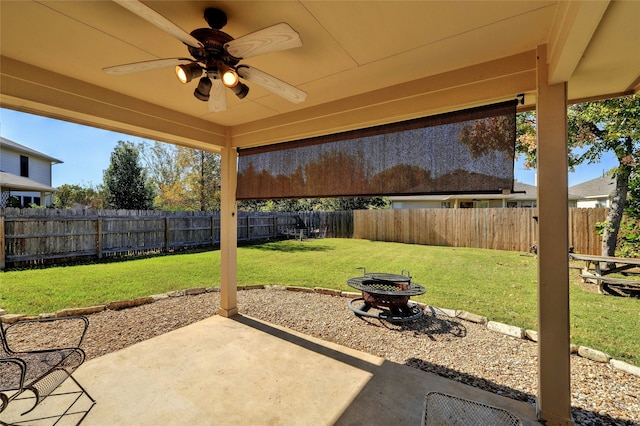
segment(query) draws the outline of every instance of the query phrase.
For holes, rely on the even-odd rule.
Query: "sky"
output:
[[[54,165],[52,169],[52,186],[57,187],[66,184],[75,184],[85,187],[90,186],[95,187],[102,183],[104,170],[108,168],[111,154],[119,141],[128,141],[136,144],[145,141],[150,143],[154,141],[132,136],[25,113],[0,108],[0,136],[62,161],[63,163]],[[569,187],[601,176],[616,165],[617,161],[612,153],[607,153],[598,164],[577,166],[575,171],[568,175]],[[517,161],[514,168],[514,176],[517,181],[535,186],[535,170],[526,170],[521,161]]]

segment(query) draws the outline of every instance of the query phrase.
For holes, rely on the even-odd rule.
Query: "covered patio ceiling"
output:
[[[224,146],[243,147],[279,142],[403,120],[512,98],[524,92],[526,106],[535,106],[537,46],[548,45],[550,83],[568,82],[568,100],[575,101],[632,93],[640,90],[640,2],[632,1],[273,1],[144,1],[148,6],[188,32],[206,25],[202,13],[207,6],[225,10],[229,20],[223,30],[235,38],[280,22],[288,23],[301,35],[302,47],[261,55],[242,61],[308,92],[307,101],[295,105],[252,83],[247,98],[239,99],[227,90],[228,109],[223,112],[209,112],[206,104],[192,96],[196,83],[179,84],[171,67],[118,76],[104,74],[103,67],[162,58],[189,57],[186,45],[113,1],[0,1],[1,106],[167,142],[214,150]]]

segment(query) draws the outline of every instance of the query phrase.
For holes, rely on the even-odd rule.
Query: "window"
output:
[[[474,203],[471,201],[461,201],[459,205],[460,208],[472,208],[474,207]]]
[[[451,208],[451,202],[449,201],[445,201],[441,202],[441,208]]]
[[[32,203],[32,197],[30,196],[24,196],[23,199],[23,207],[25,208],[29,207]]]
[[[20,176],[25,177],[29,177],[29,158],[26,156],[21,155],[20,158]]]

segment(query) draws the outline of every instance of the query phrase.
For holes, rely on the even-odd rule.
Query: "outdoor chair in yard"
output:
[[[430,392],[426,395],[423,416],[423,426],[447,425],[456,426],[465,426],[469,425],[480,426],[521,426],[522,422],[517,416],[503,409],[483,404],[478,402],[439,392]]]
[[[57,419],[56,422],[65,417],[79,418],[78,424],[84,419],[96,402],[76,380],[71,374],[85,361],[85,352],[80,348],[89,324],[88,318],[81,316],[72,317],[40,319],[19,321],[6,325],[0,323],[0,425],[13,424],[24,424],[45,419]],[[41,413],[33,410],[48,397],[62,397],[59,401],[64,401],[61,414]],[[79,387],[79,391],[55,392],[69,377]],[[90,402],[87,409],[78,412],[75,406],[84,394]],[[11,408],[13,418],[11,420],[3,419],[3,413],[14,404],[18,406]],[[60,404],[53,404],[46,407],[59,411]],[[19,408],[22,412],[17,420],[14,408]],[[32,418],[37,413],[38,419]],[[32,415],[25,415],[33,411]]]

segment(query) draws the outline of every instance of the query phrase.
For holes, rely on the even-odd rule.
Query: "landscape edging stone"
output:
[[[434,313],[439,312],[447,316],[480,324],[490,329],[495,328],[510,330],[520,329],[521,333],[503,333],[515,338],[530,340],[537,343],[538,332],[534,330],[527,330],[489,320],[483,316],[465,311],[456,310],[431,306],[420,303],[418,305],[424,310],[429,309]],[[616,370],[640,377],[640,367],[621,361],[613,359],[606,353],[587,347],[570,344],[570,353],[577,355],[595,362],[608,363]],[[104,305],[100,305],[84,308],[73,308],[60,310],[54,314],[50,313],[44,314],[34,317],[29,317],[22,314],[4,314],[0,315],[0,323],[8,324],[19,321],[33,318],[60,317],[95,313],[109,309],[109,305],[123,301],[117,301]],[[280,286],[274,285],[267,287],[280,290],[325,294],[340,297],[357,297],[359,293],[342,291],[317,287],[313,288],[297,286]],[[140,298],[148,303],[167,298],[201,294],[205,292],[220,292],[219,286],[205,289],[199,288],[182,290]],[[265,285],[238,286],[238,290],[266,289]],[[0,309],[0,314],[4,312]],[[493,331],[502,332],[494,329]],[[134,307],[139,305],[130,305]]]

